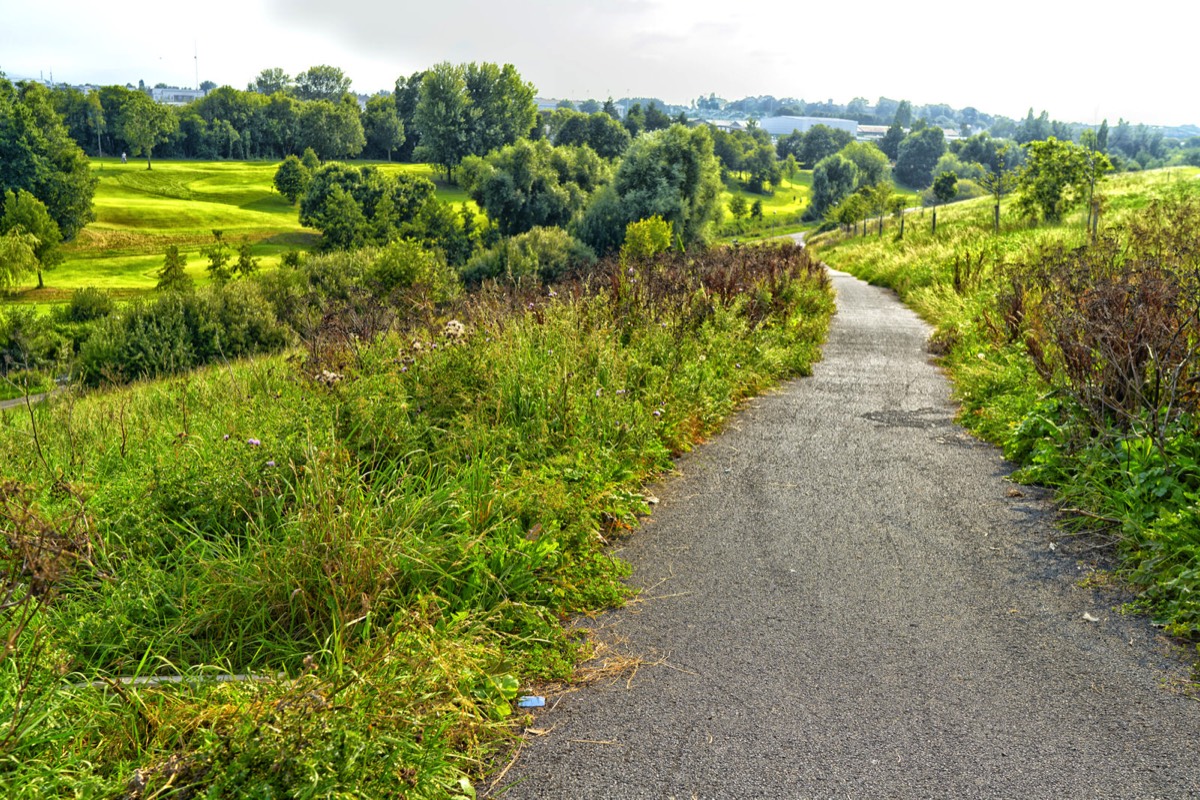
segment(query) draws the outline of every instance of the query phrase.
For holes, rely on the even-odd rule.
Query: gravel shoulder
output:
[[[1054,510],[1037,491],[1013,485],[998,451],[975,440],[954,424],[948,384],[924,352],[928,328],[888,292],[833,272],[840,308],[816,374],[749,403],[722,435],[679,461],[677,473],[656,488],[659,507],[619,553],[634,565],[633,584],[644,589],[641,600],[589,623],[615,648],[646,660],[636,674],[548,699],[532,725],[546,734],[532,737],[492,795],[514,798],[809,798],[1042,797],[1200,798],[1200,703],[1170,688],[1185,672],[1171,646],[1143,620],[1114,612],[1115,598],[1080,585],[1086,553],[1052,552]]]

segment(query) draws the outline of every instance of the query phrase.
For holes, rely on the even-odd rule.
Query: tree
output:
[[[1111,166],[1105,154],[1090,151],[1072,142],[1050,138],[1043,141],[1031,141],[1023,146],[1028,154],[1026,165],[1018,177],[1018,206],[1024,216],[1036,219],[1040,216],[1046,221],[1057,222],[1072,207],[1094,191],[1094,182]]]
[[[841,200],[854,192],[858,177],[857,168],[853,162],[836,153],[821,160],[813,170],[812,193],[809,208],[805,215],[812,219],[819,219],[831,208],[838,204]]]
[[[1087,152],[1085,158],[1085,173],[1084,178],[1087,183],[1087,215],[1084,230],[1088,230],[1094,239],[1097,233],[1100,204],[1096,194],[1097,183],[1102,179],[1103,175],[1112,169],[1111,164],[1105,155],[1099,149],[1099,136],[1095,131],[1088,129],[1083,132],[1080,139],[1080,144]]]
[[[248,91],[252,91],[269,96],[279,92],[287,92],[293,88],[290,76],[279,67],[263,69],[248,87]]]
[[[425,71],[418,71],[406,78],[402,76],[397,79],[393,95],[401,123],[404,129],[405,139],[397,154],[397,159],[404,162],[411,162],[420,138],[418,127],[415,122],[415,114],[420,95],[421,86],[425,75]]]
[[[747,189],[752,192],[763,193],[768,193],[767,185],[776,186],[780,181],[781,175],[775,148],[769,143],[758,143],[747,154],[743,162],[745,168],[749,174]]]
[[[322,160],[337,159],[359,155],[366,143],[356,99],[347,95],[336,103],[323,99],[302,103],[298,121],[299,139],[313,149]]]
[[[501,65],[485,62],[479,64],[471,63],[462,68],[468,99],[468,153],[481,156],[528,136],[537,119],[536,91],[533,85],[523,80],[512,64]]]
[[[35,249],[38,243],[35,237],[16,228],[0,235],[0,290],[6,290],[16,285],[27,275],[35,271],[38,265]]]
[[[231,274],[229,263],[231,257],[228,246],[223,239],[223,230],[213,229],[212,234],[215,242],[203,251],[209,261],[206,270],[213,282],[222,285],[229,281]]]
[[[740,194],[734,194],[729,201],[729,209],[735,221],[740,219],[748,213],[748,206],[745,198]]]
[[[980,185],[991,194],[994,200],[994,231],[999,234],[1000,228],[1000,210],[1002,197],[1010,191],[1015,184],[1015,173],[1009,158],[1009,150],[1007,146],[1000,146],[996,150],[987,164],[988,170],[980,180]]]
[[[892,122],[902,128],[908,128],[912,126],[913,118],[912,106],[909,100],[901,100],[898,104]]]
[[[308,170],[294,154],[284,159],[274,176],[273,181],[274,187],[288,200],[290,204],[295,205],[299,198],[305,193],[311,176]]]
[[[892,208],[895,192],[892,183],[885,181],[881,181],[871,185],[863,186],[860,190],[872,212],[878,216],[878,232],[881,237],[883,233],[884,217]]]
[[[401,147],[405,139],[404,127],[397,111],[393,96],[384,94],[372,97],[367,102],[363,123],[364,131],[367,142],[376,153],[386,153],[387,160],[391,161],[392,151]]]
[[[889,171],[888,157],[874,144],[869,142],[852,142],[839,151],[841,155],[854,163],[858,171],[857,188],[877,185],[887,180]]]
[[[44,287],[43,270],[54,268],[62,259],[58,247],[62,239],[59,227],[51,217],[45,205],[30,193],[19,188],[16,192],[10,190],[4,193],[3,213],[0,217],[0,234],[7,234],[14,231],[18,234],[25,234],[23,241],[32,248],[39,289]]]
[[[942,173],[933,181],[932,190],[934,200],[932,216],[932,233],[936,235],[937,211],[938,203],[946,203],[953,199],[957,192],[958,177],[952,172],[947,171]]]
[[[300,100],[322,100],[334,102],[339,102],[345,94],[349,93],[352,81],[338,68],[327,65],[318,65],[298,74],[295,80],[295,93]]]
[[[186,255],[179,252],[177,245],[169,245],[166,249],[163,267],[157,272],[158,281],[156,287],[159,291],[190,292],[194,286],[194,281],[186,271]]]
[[[817,163],[828,156],[835,154],[854,140],[853,134],[839,128],[834,128],[821,124],[816,124],[804,134],[804,140],[799,159],[806,168],[814,168]]]
[[[610,178],[610,167],[588,147],[553,146],[546,140],[533,141],[525,139],[497,150],[482,159],[473,155],[464,160],[460,181],[498,226],[501,233],[509,236],[525,232],[535,227],[565,226],[586,203],[591,194]]]
[[[470,151],[468,137],[469,102],[462,68],[443,61],[426,72],[421,82],[419,97],[414,114],[414,124],[421,140],[414,156],[432,162],[445,170],[446,180],[450,180],[452,171]]]
[[[763,218],[763,208],[762,199],[756,198],[752,203],[750,207],[750,218],[761,221]]]
[[[36,83],[11,84],[0,76],[0,191],[25,190],[42,202],[59,228],[63,240],[70,241],[93,217],[92,202],[96,181],[86,157],[69,133],[53,106],[48,89]]]
[[[166,141],[177,128],[178,120],[169,107],[157,103],[149,97],[141,93],[132,93],[123,107],[119,123],[122,136],[129,145],[134,155],[146,154],[147,162],[147,170],[152,169],[151,154],[155,146]]]
[[[905,137],[904,129],[897,123],[893,122],[879,143],[879,148],[891,161],[895,161],[898,157],[899,153],[899,148]]]
[[[707,242],[713,224],[721,218],[722,210],[719,166],[713,151],[713,141],[706,127],[690,129],[679,124],[667,129],[643,135],[631,144],[618,168],[610,192],[603,189],[595,193],[575,227],[576,235],[599,253],[611,252],[620,246],[628,223],[657,215],[670,222],[680,242],[685,246]]]
[[[933,172],[938,160],[946,150],[944,132],[939,127],[925,127],[908,135],[900,145],[895,171],[896,178],[906,185],[918,189],[924,189],[931,185],[933,178]]]

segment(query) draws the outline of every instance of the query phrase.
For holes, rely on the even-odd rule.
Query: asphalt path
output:
[[[1143,619],[1114,612],[1118,598],[1081,582],[1093,557],[1082,543],[1062,540],[1046,497],[1006,480],[1010,469],[995,449],[975,441],[954,423],[948,385],[924,350],[929,329],[886,291],[833,272],[839,309],[816,374],[749,403],[723,434],[677,462],[677,473],[654,488],[661,504],[618,553],[635,567],[632,582],[645,590],[639,602],[586,623],[615,649],[645,661],[635,674],[574,691],[550,694],[517,761],[489,793],[506,798],[1200,798],[1200,704],[1175,686],[1186,672],[1174,648]]]

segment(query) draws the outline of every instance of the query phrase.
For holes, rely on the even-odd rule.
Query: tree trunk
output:
[[[994,206],[994,225],[995,233],[999,234],[1000,230],[1000,205],[998,201]]]
[[[903,240],[905,219],[903,212],[900,217],[899,235],[898,239]]]
[[[932,235],[936,235],[937,215],[936,206],[934,206],[932,213]]]
[[[42,270],[39,268],[37,271],[37,275],[38,281],[37,288],[40,289],[44,288],[44,286]]]

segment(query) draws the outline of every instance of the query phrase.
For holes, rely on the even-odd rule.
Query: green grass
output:
[[[0,794],[16,799],[67,796],[124,797],[140,775],[144,796],[468,798],[518,728],[511,702],[519,692],[544,693],[545,681],[565,681],[588,646],[560,624],[567,615],[621,603],[623,566],[604,549],[650,510],[640,488],[678,453],[717,429],[742,398],[811,368],[833,309],[828,281],[802,250],[743,249],[666,257],[633,277],[619,264],[574,290],[480,293],[371,341],[346,332],[332,317],[305,357],[296,354],[236,363],[0,415],[0,581],[21,582],[29,569],[54,585],[0,667]],[[116,676],[184,676],[186,683],[127,687],[104,682]],[[266,680],[217,683],[204,677],[224,673],[256,675]],[[0,631],[19,623],[19,609],[0,611]]]
[[[300,226],[297,207],[289,205],[272,187],[277,162],[197,161],[154,161],[152,171],[138,158],[121,165],[119,158],[92,159],[93,170],[98,179],[94,203],[96,219],[63,249],[65,262],[44,273],[45,288],[37,290],[35,279],[11,293],[8,301],[44,304],[62,302],[76,289],[94,285],[124,298],[152,290],[167,246],[175,244],[188,259],[188,271],[199,284],[208,281],[202,249],[212,243],[212,229],[224,230],[226,239],[235,247],[247,241],[265,269],[275,267],[286,250],[314,248],[320,238],[317,231]],[[438,198],[458,205],[469,201],[462,189],[442,184],[431,165],[370,162],[386,173],[408,173],[436,180]]]

